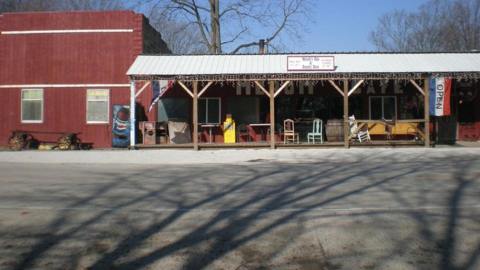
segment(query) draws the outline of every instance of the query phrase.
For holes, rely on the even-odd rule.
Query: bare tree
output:
[[[480,49],[480,0],[431,0],[423,5],[415,12],[395,11],[386,14],[380,18],[377,28],[371,33],[370,40],[379,50],[390,51],[464,51]]]
[[[63,1],[59,1],[58,8],[64,10],[117,10],[126,8],[122,0],[65,0]]]
[[[57,0],[0,0],[0,12],[9,12],[32,11],[42,11],[55,10],[56,8]]]
[[[196,40],[211,53],[217,54],[227,50],[234,54],[258,45],[258,40],[263,39],[271,46],[276,46],[273,42],[279,40],[281,35],[288,34],[298,36],[299,18],[308,15],[310,0],[267,0],[263,1],[253,0],[222,0],[220,5],[220,0],[146,0],[139,3],[143,8],[151,10],[160,10],[160,14],[168,20],[172,20],[183,23],[188,26],[193,25],[197,29],[200,39]]]
[[[123,0],[0,0],[0,12],[12,12],[33,11],[37,11],[78,10],[113,10],[124,9],[126,6]]]
[[[452,4],[450,10],[451,14],[448,18],[450,29],[449,33],[451,36],[449,40],[450,42],[448,49],[453,49],[458,48],[464,50],[480,50],[480,0],[466,0],[462,1],[458,0]]]
[[[161,11],[156,10],[149,14],[150,23],[155,29],[161,33],[163,40],[167,43],[170,50],[176,54],[199,54],[208,52],[207,48],[197,41],[201,39],[200,33],[194,25],[179,21],[174,20],[170,20],[162,16]]]

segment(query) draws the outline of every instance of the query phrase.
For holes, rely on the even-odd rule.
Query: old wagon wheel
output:
[[[27,142],[28,134],[27,134],[23,132],[14,132],[10,138],[9,141],[9,148],[12,150],[19,151],[25,148],[27,144]]]
[[[57,143],[60,150],[73,150],[77,148],[78,141],[77,137],[75,133],[68,133],[59,138]]]

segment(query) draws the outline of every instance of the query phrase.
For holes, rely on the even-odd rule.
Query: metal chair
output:
[[[320,119],[314,119],[313,122],[312,132],[309,132],[307,135],[307,139],[309,144],[311,139],[314,145],[315,143],[315,139],[318,138],[319,138],[321,143],[323,143],[323,121]]]
[[[350,132],[352,136],[352,138],[355,137],[359,140],[360,143],[367,141],[371,141],[371,138],[367,128],[366,130],[360,130],[357,122],[354,115],[353,115],[349,117],[349,120]]]
[[[285,120],[284,121],[284,129],[283,133],[284,139],[284,144],[285,144],[290,141],[294,143],[299,143],[299,134],[295,132],[294,123],[295,122],[291,119],[287,119]]]

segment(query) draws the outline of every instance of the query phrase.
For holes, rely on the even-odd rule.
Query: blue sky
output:
[[[297,29],[305,32],[301,34],[303,40],[297,40],[289,36],[283,36],[281,40],[284,45],[282,49],[293,52],[361,51],[371,51],[376,49],[369,40],[370,32],[376,28],[379,18],[386,13],[397,9],[400,10],[415,11],[420,6],[429,0],[311,0],[314,6],[312,7],[310,18],[303,18],[298,22],[304,25]],[[241,43],[248,43],[252,41],[256,41],[261,35],[261,31],[265,31],[265,34],[270,34],[272,30],[261,28],[252,36],[245,36],[245,40],[240,40],[234,43],[224,47],[225,51],[230,51]],[[206,4],[208,0],[197,0],[197,3]],[[238,33],[238,28],[231,28],[234,34]],[[220,0],[220,4],[226,3],[231,0]],[[228,28],[228,24],[223,26],[222,31]],[[139,0],[124,0],[131,3]]]
[[[385,13],[396,9],[415,10],[428,0],[314,0],[318,4],[313,12],[312,16],[313,22],[305,21],[307,32],[303,35],[304,39],[302,42],[289,41],[284,40],[290,51],[302,52],[319,51],[366,51],[375,50],[375,48],[370,42],[368,38],[370,33],[376,26],[379,17]]]

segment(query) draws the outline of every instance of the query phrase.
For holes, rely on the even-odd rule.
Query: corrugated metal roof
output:
[[[435,73],[480,72],[480,53],[333,53],[325,54],[277,54],[255,55],[158,55],[154,56],[144,55],[138,56],[126,75],[153,76],[217,75],[228,74],[234,75],[247,74],[275,74],[308,73]],[[287,56],[334,56],[336,69],[332,71],[309,71],[293,72],[287,70]]]

